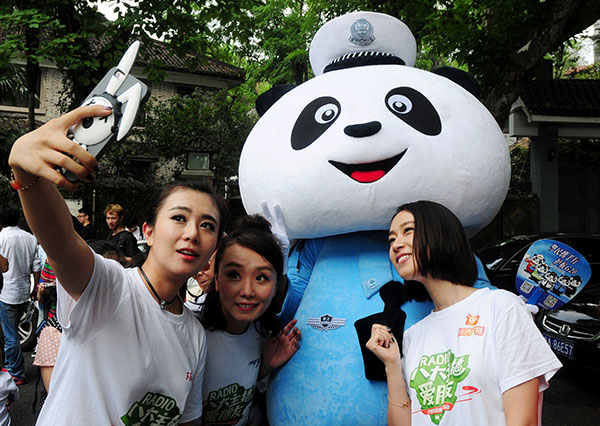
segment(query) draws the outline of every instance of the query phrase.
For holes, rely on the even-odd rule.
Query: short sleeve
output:
[[[0,254],[6,257],[8,251],[6,245],[6,239],[0,233]]]
[[[94,336],[113,316],[122,300],[123,293],[127,290],[126,284],[125,269],[116,261],[104,258],[94,252],[94,268],[89,282],[77,302],[65,291],[57,279],[57,315],[64,332],[69,334],[72,340],[81,343]]]
[[[201,346],[200,355],[198,359],[198,365],[194,375],[194,378],[191,390],[188,396],[183,415],[180,420],[181,423],[189,422],[201,418],[203,401],[202,395],[204,371],[206,360],[207,349],[206,342],[206,334],[202,327],[201,340]]]
[[[495,330],[495,343],[497,352],[498,372],[498,380],[502,393],[509,389],[540,376],[540,391],[544,391],[548,386],[548,381],[562,365],[552,352],[545,340],[535,325],[529,312],[523,303],[514,296],[512,305],[499,320]]]
[[[36,246],[34,254],[32,260],[32,270],[33,272],[37,272],[41,271],[42,267],[42,265],[40,257],[40,245],[35,240],[35,246]]]

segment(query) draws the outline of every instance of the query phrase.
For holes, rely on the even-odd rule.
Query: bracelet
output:
[[[26,186],[22,186],[22,185],[15,177],[13,170],[11,168],[11,177],[10,186],[15,190],[25,190],[31,188],[38,181],[39,177],[40,176],[35,176],[34,180]]]
[[[399,404],[392,401],[388,396],[387,398],[389,403],[390,403],[395,406],[402,408],[405,408],[409,406],[410,404],[410,399],[409,399],[405,402],[403,404]]]

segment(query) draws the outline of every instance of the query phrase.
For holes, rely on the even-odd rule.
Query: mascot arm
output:
[[[486,287],[492,289],[498,289],[493,285],[492,285],[486,274],[485,268],[482,263],[478,256],[474,255],[477,264],[478,276],[474,286],[476,288],[482,288]]]
[[[324,241],[324,239],[317,239],[315,240],[302,240],[293,247],[289,256],[288,273],[288,282],[289,280],[288,290],[281,311],[278,316],[282,323],[286,324],[293,319],[307,287],[314,267]]]

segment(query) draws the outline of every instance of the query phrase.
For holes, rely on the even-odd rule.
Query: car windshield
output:
[[[504,261],[509,259],[523,247],[532,241],[526,240],[513,240],[515,239],[481,250],[477,255],[485,266],[492,270],[497,269]]]
[[[591,318],[600,319],[600,284],[596,283],[592,283],[582,289],[580,293],[575,296],[572,301],[562,308],[564,310],[575,310],[579,312],[584,313],[591,317]]]

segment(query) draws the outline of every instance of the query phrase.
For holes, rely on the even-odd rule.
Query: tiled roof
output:
[[[245,80],[245,72],[242,68],[199,54],[196,55],[188,54],[183,57],[170,53],[167,44],[153,39],[153,44],[145,49],[141,48],[136,63],[138,65],[144,65],[157,61],[162,62],[167,70],[215,77],[236,80],[242,82]],[[99,44],[91,49],[97,52],[111,42],[108,38],[103,38]]]
[[[158,60],[164,64],[167,70],[201,75],[234,80],[241,82],[245,81],[245,70],[239,67],[199,54],[189,54],[183,57],[172,54],[165,43],[154,39],[152,45],[146,51],[146,55],[141,51],[136,60],[136,64],[141,65],[145,65]],[[101,37],[100,43],[91,43],[90,49],[92,54],[96,54],[107,45],[113,41],[106,37]],[[4,29],[0,29],[0,40],[4,39],[7,33]],[[191,66],[187,63],[195,63],[195,66]],[[134,41],[133,38],[128,44]]]
[[[163,62],[169,70],[198,74],[244,81],[245,77],[245,72],[242,68],[211,58],[201,55],[196,56],[189,54],[184,57],[177,56],[170,53],[166,45],[158,40],[146,49],[147,56],[140,55],[139,61],[142,65],[157,59]],[[186,65],[186,60],[191,63],[194,59],[198,59],[196,66],[191,69],[188,63]]]
[[[520,95],[523,102],[533,115],[537,115],[579,117],[600,117],[600,80],[562,79],[557,80],[541,81],[533,80]]]

